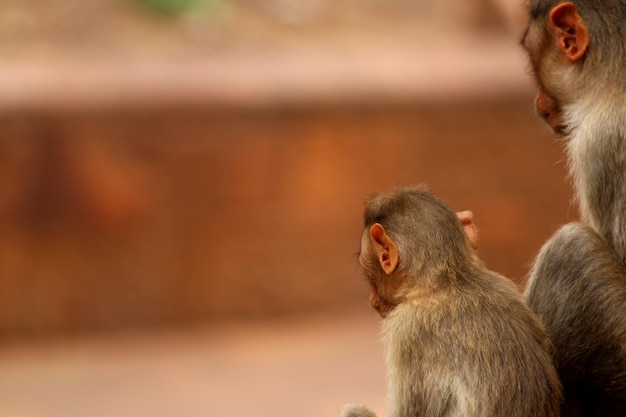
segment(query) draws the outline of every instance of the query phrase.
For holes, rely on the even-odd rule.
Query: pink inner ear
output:
[[[560,50],[570,62],[575,62],[582,58],[585,54],[588,43],[588,34],[587,29],[575,6],[570,3],[564,3],[554,7],[550,13],[550,19],[552,27],[555,32],[558,39]]]

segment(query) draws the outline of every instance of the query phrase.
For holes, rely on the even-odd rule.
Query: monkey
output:
[[[391,193],[377,195],[366,203],[358,263],[371,288],[370,303],[382,318],[382,340],[384,344],[389,383],[389,417],[559,417],[561,388],[551,355],[551,345],[541,324],[524,302],[521,293],[512,281],[486,268],[476,253],[463,227],[469,225],[465,216],[459,216],[442,200],[422,186],[399,188]],[[340,417],[376,417],[375,412],[361,404],[348,404],[340,412]]]
[[[563,389],[564,399],[561,412],[562,417],[613,417],[626,415],[626,32],[623,27],[626,16],[626,0],[527,0],[529,22],[521,42],[527,53],[537,86],[535,106],[537,112],[563,142],[575,196],[580,211],[580,220],[561,227],[540,249],[530,270],[525,295],[528,304],[543,323],[554,346],[555,361]]]

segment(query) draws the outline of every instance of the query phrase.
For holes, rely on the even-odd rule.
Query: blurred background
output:
[[[480,255],[488,267],[507,276],[523,288],[530,263],[541,245],[559,225],[575,217],[560,144],[533,112],[533,85],[518,41],[526,24],[521,0],[155,0],[4,0],[0,6],[0,417],[113,416],[335,416],[345,402],[365,402],[384,412],[385,386],[382,349],[378,342],[379,319],[368,307],[368,289],[356,266],[363,202],[374,193],[422,182],[457,210],[472,209],[479,229]]]

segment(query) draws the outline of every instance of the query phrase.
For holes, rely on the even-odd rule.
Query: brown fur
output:
[[[551,345],[542,326],[527,306],[511,281],[485,268],[474,252],[455,213],[443,202],[422,188],[407,188],[372,199],[367,205],[360,261],[374,293],[392,281],[396,293],[381,295],[387,310],[381,312],[384,317],[382,332],[389,378],[389,417],[555,417],[559,415],[560,387],[550,354]],[[383,270],[369,232],[374,224],[381,225],[399,252],[397,267],[390,274]],[[342,413],[341,417],[375,417],[374,412],[361,405],[348,405]]]

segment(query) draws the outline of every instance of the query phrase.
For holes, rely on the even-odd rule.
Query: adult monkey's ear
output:
[[[398,250],[396,245],[386,233],[384,228],[380,223],[376,223],[370,227],[370,236],[372,241],[372,245],[377,255],[381,267],[387,276],[394,272],[398,264]]]
[[[558,5],[552,8],[549,15],[550,23],[550,27],[556,37],[559,50],[568,61],[575,62],[581,59],[585,55],[589,42],[589,36],[588,31],[574,4],[566,2]]]

